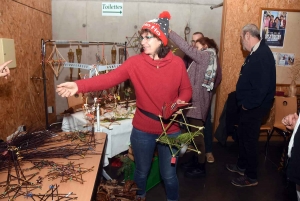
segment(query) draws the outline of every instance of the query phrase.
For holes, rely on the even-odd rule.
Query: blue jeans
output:
[[[157,144],[159,157],[159,161],[160,173],[164,183],[168,201],[177,201],[179,196],[179,184],[176,172],[176,167],[178,159],[176,156],[176,165],[171,164],[171,159],[172,155],[171,151],[167,145],[159,143],[156,143],[156,139],[160,136],[159,135],[147,133],[139,130],[135,128],[133,128],[130,139],[132,148],[134,153],[135,165],[134,180],[140,190],[137,191],[137,195],[141,197],[145,197],[146,193],[146,187],[147,177],[149,173],[151,167],[154,151]],[[179,132],[167,135],[170,137],[176,137],[180,134],[180,130]]]
[[[212,143],[213,139],[212,138],[212,131],[213,133],[211,118],[211,109],[209,108],[206,120],[204,125],[205,127],[203,131],[204,136],[205,150],[206,153],[211,153],[212,151]]]

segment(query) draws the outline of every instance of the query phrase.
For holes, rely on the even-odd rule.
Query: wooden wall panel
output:
[[[47,0],[11,0],[17,3],[23,4],[33,8],[46,13],[51,14],[51,9],[52,9],[51,5],[51,1]]]
[[[44,103],[43,88],[42,81],[33,81],[30,77],[35,76],[42,77],[41,60],[41,38],[51,39],[52,33],[51,0],[38,0],[22,1],[18,2],[10,0],[1,0],[0,13],[0,38],[9,38],[14,39],[15,45],[17,68],[11,69],[11,75],[7,80],[0,78],[0,129],[0,139],[4,139],[16,130],[19,125],[25,125],[30,128],[45,127]],[[53,72],[47,67],[46,72],[48,78],[47,85],[48,105],[55,106]],[[54,122],[56,118],[55,114],[49,114],[49,122]]]
[[[219,122],[219,118],[223,110],[224,105],[227,99],[229,93],[235,90],[235,88],[241,66],[243,64],[244,58],[248,53],[243,52],[241,47],[240,40],[240,33],[243,26],[249,23],[253,23],[259,26],[261,8],[297,9],[300,9],[300,0],[242,0],[238,1],[234,0],[224,0],[223,13],[222,33],[221,40],[221,55],[220,55],[223,77],[221,84],[217,92],[215,115],[214,128],[216,128]]]

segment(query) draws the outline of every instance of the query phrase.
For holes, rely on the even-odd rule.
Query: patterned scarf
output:
[[[203,50],[203,51],[207,51],[209,54],[209,62],[205,75],[204,80],[202,86],[208,89],[206,90],[208,91],[212,91],[214,87],[215,78],[216,74],[217,66],[217,57],[215,49],[211,48],[208,48]]]

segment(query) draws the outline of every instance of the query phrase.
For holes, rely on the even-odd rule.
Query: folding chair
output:
[[[270,133],[268,136],[266,144],[266,158],[268,153],[268,148],[270,140],[274,132],[275,131],[284,138],[284,146],[283,153],[281,159],[281,163],[282,167],[284,167],[286,159],[286,153],[287,139],[291,134],[292,133],[288,130],[286,128],[281,122],[284,117],[290,114],[297,112],[297,98],[295,97],[289,97],[275,96],[275,101],[274,105],[275,109],[275,117],[272,131]]]

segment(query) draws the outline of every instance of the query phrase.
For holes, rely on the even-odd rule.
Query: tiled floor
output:
[[[225,147],[217,143],[213,143],[213,150],[216,161],[212,164],[206,164],[206,168],[207,174],[205,178],[195,179],[189,179],[184,177],[184,172],[178,167],[178,176],[180,184],[180,201],[291,201],[296,200],[295,196],[295,192],[292,186],[287,188],[287,182],[286,184],[284,173],[277,168],[275,164],[279,164],[282,148],[282,142],[271,142],[269,149],[269,159],[265,160],[264,149],[264,142],[260,142],[259,151],[258,186],[243,188],[233,186],[229,181],[237,175],[226,170],[225,165],[227,163],[235,163],[237,158],[238,150],[237,143],[231,142]],[[166,199],[164,188],[162,182],[147,192],[147,201],[165,201]],[[116,169],[108,167],[106,169],[109,174],[115,176],[114,178],[119,180],[123,177],[115,175]],[[189,157],[189,153],[179,159],[179,163],[186,161]],[[269,161],[271,158],[274,162]]]

